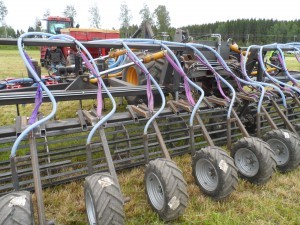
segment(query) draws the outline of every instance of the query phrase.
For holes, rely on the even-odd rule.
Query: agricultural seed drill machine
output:
[[[17,105],[17,117],[14,124],[0,128],[1,157],[1,192],[3,196],[0,204],[7,206],[3,222],[25,218],[26,224],[32,224],[31,197],[29,191],[34,189],[37,196],[37,203],[39,224],[47,224],[41,192],[43,188],[85,178],[85,199],[89,224],[116,223],[124,223],[123,205],[125,200],[121,193],[116,171],[140,165],[146,165],[145,174],[145,187],[148,200],[151,206],[163,220],[167,221],[175,219],[182,215],[188,203],[188,196],[184,179],[181,172],[170,157],[191,152],[194,179],[203,193],[217,200],[224,199],[237,188],[237,174],[256,184],[262,184],[268,181],[275,170],[276,165],[283,171],[290,171],[299,165],[299,138],[296,132],[297,118],[296,98],[297,90],[295,85],[287,94],[283,84],[270,84],[271,78],[265,82],[263,75],[268,75],[260,56],[266,53],[259,47],[253,47],[254,51],[242,52],[239,59],[230,60],[230,49],[227,44],[216,42],[201,44],[191,44],[143,39],[123,39],[80,42],[69,35],[34,34],[45,35],[48,39],[26,39],[26,33],[18,41],[19,51],[33,79],[34,85],[14,89],[4,88],[0,93],[1,106]],[[46,45],[71,46],[78,51],[83,63],[66,68],[64,72],[54,74],[49,78],[58,82],[48,83],[37,75],[30,59],[22,47],[23,44],[37,46]],[[80,101],[80,108],[77,112],[77,117],[58,120],[55,116],[57,112],[56,101],[71,101]],[[109,48],[118,49],[96,60],[88,53],[87,47]],[[19,104],[34,103],[35,107],[30,119],[20,113]],[[129,104],[124,112],[116,112],[117,105],[113,97],[125,97]],[[48,101],[52,103],[52,111],[46,117],[40,112],[39,105]],[[102,113],[103,99],[111,99],[111,109],[107,114]],[[96,107],[85,109],[82,103],[86,99],[96,99]],[[256,132],[260,138],[260,128],[266,128],[265,141],[248,134]],[[16,45],[16,40],[2,40],[0,44]],[[221,145],[226,144],[233,157],[215,144]],[[272,117],[273,107],[279,108],[277,117]],[[258,79],[246,79],[248,75],[253,76],[256,70]],[[82,74],[75,74],[75,67],[82,68]],[[291,45],[279,48],[285,50],[292,50]],[[256,120],[251,120],[247,114],[256,115]],[[266,91],[263,85],[272,87]],[[113,59],[114,63],[109,64],[108,59]],[[282,60],[282,68],[277,68],[284,70],[285,66]],[[279,126],[290,130],[279,130]],[[274,49],[275,45],[264,48]],[[107,203],[102,211],[103,202]],[[104,194],[95,196],[99,192]]]

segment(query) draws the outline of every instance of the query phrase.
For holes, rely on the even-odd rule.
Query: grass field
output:
[[[181,170],[188,184],[189,203],[184,215],[177,220],[169,223],[165,223],[159,219],[157,215],[152,211],[147,201],[144,189],[143,179],[144,167],[136,168],[119,172],[118,175],[123,194],[131,198],[129,202],[125,204],[126,224],[136,225],[139,224],[196,224],[208,224],[231,225],[235,224],[250,225],[300,225],[300,168],[292,172],[285,174],[281,174],[277,172],[267,184],[262,186],[257,186],[242,180],[239,181],[238,189],[223,202],[216,202],[203,195],[195,184],[191,172],[191,159],[189,154],[184,156],[173,158]],[[45,207],[47,218],[55,220],[57,225],[82,225],[87,224],[83,193],[83,181],[72,182],[72,183],[51,188],[44,190]],[[12,50],[0,50],[0,78],[13,77],[27,77],[27,72],[17,52]],[[15,115],[13,109],[2,106],[2,111],[0,115],[1,120],[1,124],[5,124],[7,120],[12,121]],[[24,106],[21,113],[30,114],[32,106]],[[28,51],[29,55],[36,59],[39,59],[38,51]],[[293,68],[299,70],[299,64],[293,62]]]

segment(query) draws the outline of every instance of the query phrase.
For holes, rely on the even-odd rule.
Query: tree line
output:
[[[271,19],[238,19],[236,20],[228,20],[225,22],[218,22],[199,25],[190,25],[183,28],[189,31],[190,35],[197,39],[202,39],[209,34],[216,33],[221,35],[223,40],[227,40],[229,37],[235,40],[239,43],[246,45],[255,44],[264,44],[276,42],[279,43],[284,43],[296,41],[300,42],[300,20],[284,21],[275,20]]]
[[[190,35],[195,39],[207,39],[212,33],[221,34],[223,40],[231,38],[244,45],[255,44],[263,44],[276,42],[280,42],[284,43],[292,41],[300,41],[300,20],[286,21],[281,21],[270,19],[239,19],[235,20],[228,20],[225,22],[219,22],[204,24],[198,24],[182,27],[182,29],[188,30]],[[125,1],[120,6],[120,13],[119,17],[120,25],[119,29],[121,38],[128,38],[135,32],[145,19],[151,24],[152,29],[155,34],[155,38],[160,39],[164,38],[167,36],[162,37],[167,33],[169,35],[168,39],[172,40],[174,36],[176,28],[171,26],[171,18],[165,5],[159,5],[152,13],[146,3],[139,12],[141,23],[139,24],[131,24],[132,14]],[[17,37],[25,31],[19,30],[16,31],[10,26],[5,23],[5,18],[8,14],[8,10],[4,4],[3,0],[0,0],[0,37]],[[90,26],[96,28],[101,28],[101,12],[95,2],[94,4],[89,7],[88,11]],[[74,5],[67,5],[61,15],[68,17],[72,17],[76,23],[77,12]],[[37,17],[34,24],[30,25],[27,31],[41,31],[41,28],[39,24],[40,18]],[[50,9],[45,9],[45,11],[41,18],[46,18],[51,15]]]
[[[164,31],[167,32],[171,30],[170,18],[169,13],[164,5],[160,5],[151,13],[149,8],[145,3],[143,7],[139,13],[141,18],[141,22],[147,19],[151,24],[155,32],[160,32]],[[119,28],[121,37],[129,37],[137,29],[139,25],[135,25],[131,23],[132,16],[130,10],[124,1],[120,6],[120,17],[119,15],[120,26]],[[0,37],[11,37],[15,38],[26,31],[20,30],[15,31],[11,26],[5,23],[5,18],[9,12],[3,1],[4,0],[0,0]],[[101,13],[97,4],[95,3],[90,6],[87,13],[89,16],[90,27],[97,28],[101,28]],[[72,17],[76,23],[77,12],[74,5],[67,5],[61,15],[68,17]],[[27,32],[38,31],[42,31],[43,29],[38,21],[42,18],[36,17],[34,24],[29,25]],[[45,9],[42,19],[47,17],[51,15],[50,9]]]

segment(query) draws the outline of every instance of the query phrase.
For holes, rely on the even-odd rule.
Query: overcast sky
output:
[[[299,6],[298,0],[287,0],[283,1],[265,0],[253,0],[249,1],[233,0],[149,0],[147,1],[141,0],[61,0],[2,0],[7,8],[8,13],[5,19],[7,24],[15,29],[22,29],[27,32],[29,26],[34,26],[35,18],[41,18],[48,8],[53,16],[61,16],[67,5],[72,5],[76,8],[77,16],[75,19],[76,23],[79,23],[81,28],[86,28],[90,27],[88,10],[95,2],[99,8],[101,19],[100,24],[103,29],[120,28],[120,23],[119,19],[120,13],[120,6],[124,1],[128,6],[132,18],[129,24],[135,24],[140,25],[141,19],[139,12],[143,7],[144,4],[148,4],[151,14],[158,5],[165,5],[170,15],[171,21],[171,26],[177,28],[183,26],[196,24],[213,23],[217,21],[224,21],[233,19],[252,18],[260,19],[259,18],[283,20],[289,20],[300,19]]]

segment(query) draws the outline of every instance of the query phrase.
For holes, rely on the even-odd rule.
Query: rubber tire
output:
[[[173,161],[161,158],[159,158],[149,162],[146,166],[144,179],[145,185],[145,189],[148,201],[155,212],[157,212],[160,218],[165,221],[170,221],[176,219],[183,214],[188,203],[187,184],[184,179],[181,171],[176,165]],[[160,208],[156,207],[153,199],[159,195],[162,204],[159,204]],[[153,197],[153,191],[153,190],[157,192],[158,188],[162,190],[162,193],[154,193],[157,196]],[[154,182],[158,180],[160,185],[156,187]],[[157,180],[152,179],[154,176]],[[155,201],[158,199],[156,198]]]
[[[115,179],[108,173],[96,173],[85,178],[84,186],[84,190],[85,202],[88,218],[89,225],[94,223],[91,223],[92,218],[90,218],[88,210],[91,210],[92,216],[96,225],[123,224],[125,223],[124,202],[123,197],[119,188],[116,184]],[[100,181],[104,181],[102,186]]]
[[[161,79],[161,74],[165,63],[165,59],[157,59],[159,60],[152,61],[146,64],[145,65],[149,72],[157,82],[158,84],[162,84],[163,82]],[[127,81],[127,74],[128,70],[134,67],[137,73],[137,81],[138,85],[146,85],[147,81],[145,75],[139,67],[135,66],[125,68],[122,72],[122,79],[123,81]],[[126,99],[128,104],[131,105],[135,105],[143,103],[147,104],[148,102],[147,94],[143,95],[131,96],[126,96],[125,99]],[[160,95],[159,93],[157,94],[153,94],[154,104],[156,106],[160,106],[162,102],[162,100]],[[144,52],[137,52],[136,55],[140,58],[144,56]],[[132,62],[128,57],[125,61],[125,64],[131,62]],[[153,86],[152,82],[151,83]]]
[[[34,225],[33,208],[30,192],[26,191],[15,191],[0,198],[0,224],[3,225]],[[24,205],[20,204],[16,204],[10,207],[11,199],[21,198],[25,199],[25,203]]]
[[[222,200],[224,199],[237,189],[238,183],[238,172],[233,160],[224,150],[218,147],[213,146],[209,146],[198,150],[192,158],[192,173],[197,184],[203,193],[211,197],[215,200]],[[217,181],[209,180],[216,183],[211,188],[205,187],[204,184],[208,185],[209,179],[212,177],[211,174],[203,174],[203,172],[211,173],[212,172],[211,168],[217,176]],[[205,170],[209,168],[209,171]],[[199,179],[202,178],[202,180]]]
[[[299,166],[300,162],[300,139],[297,135],[290,131],[281,129],[275,129],[277,130],[272,130],[268,132],[263,136],[263,140],[270,144],[271,147],[275,153],[276,160],[277,164],[277,169],[281,172],[287,172],[291,171],[295,169]],[[276,146],[273,146],[271,142],[278,141],[285,145],[285,147],[288,152],[288,157],[286,161],[282,163],[278,163],[278,157],[276,157],[278,153],[279,152],[275,150]]]
[[[238,170],[240,177],[245,179],[252,183],[260,185],[266,183],[271,177],[276,170],[276,166],[275,153],[267,143],[260,139],[255,137],[244,137],[238,141],[234,144],[231,150],[231,156],[234,158],[235,164]],[[258,168],[256,173],[252,175],[245,174],[241,169],[237,157],[237,153],[241,151],[242,148],[252,153],[256,158],[255,160],[258,164]]]

